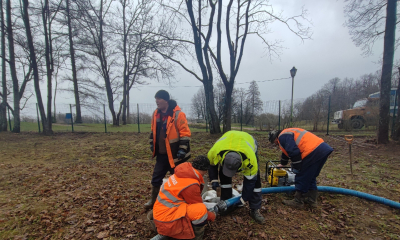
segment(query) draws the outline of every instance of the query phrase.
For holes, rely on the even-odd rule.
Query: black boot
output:
[[[318,190],[310,190],[307,194],[304,202],[308,204],[312,208],[317,208],[317,202],[318,194]]]
[[[297,208],[304,208],[303,195],[300,191],[296,191],[294,195],[294,199],[290,200],[283,200],[283,204]]]
[[[148,202],[144,204],[144,207],[147,209],[153,208],[153,206],[157,198],[158,194],[160,190],[160,186],[156,187],[153,186],[152,189],[151,198]]]
[[[205,229],[205,225],[201,226],[193,226],[193,229],[195,236],[193,239],[194,240],[202,240],[204,236]]]
[[[251,209],[250,211],[250,215],[257,223],[261,224],[265,223],[265,219],[260,212],[260,209]]]

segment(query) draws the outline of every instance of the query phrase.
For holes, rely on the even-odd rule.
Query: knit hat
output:
[[[155,98],[165,99],[163,100],[168,101],[170,100],[170,96],[168,92],[164,90],[160,90],[155,94]]]
[[[270,132],[269,133],[269,134],[268,138],[271,143],[274,143],[275,140],[279,135],[282,131],[283,130],[274,130]]]
[[[242,163],[241,157],[239,153],[235,152],[230,152],[226,154],[225,157],[223,161],[223,174],[228,177],[233,177],[239,168],[241,167]]]
[[[192,161],[192,167],[198,170],[206,171],[209,170],[210,165],[210,161],[209,160],[206,156],[202,155],[198,156]]]

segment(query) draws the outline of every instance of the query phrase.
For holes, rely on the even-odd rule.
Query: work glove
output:
[[[179,151],[177,153],[177,157],[179,160],[184,158],[186,155],[186,151],[183,149],[179,149]]]
[[[280,164],[284,166],[288,164],[289,160],[287,159],[282,158],[280,161]]]
[[[150,144],[150,149],[152,153],[154,150],[154,145],[152,144]]]
[[[214,221],[216,217],[216,213],[213,211],[208,211],[208,214],[207,221]]]
[[[212,189],[216,191],[219,186],[220,186],[218,182],[212,182]]]

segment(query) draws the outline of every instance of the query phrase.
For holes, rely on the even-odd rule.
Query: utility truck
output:
[[[377,126],[379,118],[379,104],[380,92],[370,94],[367,98],[360,99],[355,102],[352,109],[342,110],[338,111],[334,113],[334,119],[332,120],[332,124],[337,124],[339,129],[344,129],[342,128],[350,129],[360,129],[364,126]],[[395,108],[395,101],[397,89],[392,87],[390,95],[390,116],[393,116]],[[398,103],[396,103],[396,117],[397,115],[398,107]]]

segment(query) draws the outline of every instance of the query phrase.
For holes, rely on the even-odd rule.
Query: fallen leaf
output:
[[[102,231],[104,232],[100,232],[97,236],[98,239],[102,239],[108,237],[109,235],[109,231]]]

